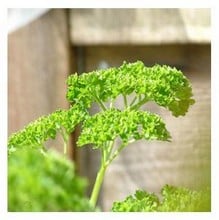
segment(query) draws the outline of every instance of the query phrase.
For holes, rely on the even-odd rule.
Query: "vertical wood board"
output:
[[[53,9],[36,20],[16,31],[9,34],[8,39],[8,131],[9,135],[14,132],[22,128],[27,124],[40,116],[48,114],[59,108],[67,108],[68,104],[65,97],[66,91],[66,83],[65,83],[67,76],[70,72],[71,66],[71,53],[67,15],[65,9]],[[56,146],[57,149],[61,149],[60,140],[50,143]]]

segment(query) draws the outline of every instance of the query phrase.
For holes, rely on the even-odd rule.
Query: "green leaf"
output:
[[[198,191],[194,190],[191,190],[187,188],[181,187],[176,187],[168,185],[165,185],[161,191],[163,198],[162,204],[160,208],[159,207],[159,211],[163,211],[167,212],[172,211],[178,211],[185,212],[185,211],[189,212],[200,211],[210,211],[211,207],[211,195],[210,188],[208,187],[204,189]]]
[[[46,212],[55,211],[95,211],[90,205],[86,193],[88,183],[87,179],[82,178],[76,174],[74,164],[65,157],[54,152],[48,151],[46,155],[41,154],[38,150],[30,149],[26,149],[17,151],[8,157],[8,211],[13,212],[39,212],[48,211]]]
[[[76,125],[86,117],[87,113],[82,107],[78,105],[74,105],[68,110],[58,110],[53,113],[46,116],[41,117],[35,121],[30,123],[23,129],[11,135],[10,136],[8,142],[8,147],[9,153],[14,150],[18,147],[41,147],[49,139],[54,139],[59,131],[63,128],[65,129],[67,134],[73,131]]]
[[[177,187],[166,185],[161,190],[163,198],[159,199],[154,193],[149,193],[145,191],[141,190],[137,190],[134,196],[130,195],[124,201],[118,202],[113,203],[112,211],[117,212],[158,212],[156,211],[163,212],[198,212],[211,211],[211,195],[210,190],[208,187],[204,189],[197,191],[182,187]]]
[[[113,108],[108,110],[89,117],[83,122],[81,135],[79,137],[78,141],[78,145],[80,146],[88,144],[93,144],[97,147],[103,147],[104,143],[108,141],[113,141],[115,138],[120,137],[124,143],[128,143],[128,141],[133,139],[136,140],[140,139],[153,140],[162,140],[166,141],[169,140],[170,136],[169,132],[167,131],[164,123],[158,115],[143,111],[132,110],[128,109],[122,111]]]
[[[80,122],[82,125],[82,131],[77,143],[81,146],[88,144],[92,144],[97,148],[101,148],[102,154],[101,166],[107,167],[128,143],[140,139],[170,141],[170,135],[165,126],[165,124],[159,116],[148,112],[139,110],[142,105],[149,101],[153,101],[159,105],[170,110],[174,116],[185,115],[189,108],[194,102],[191,86],[189,80],[184,76],[182,72],[173,67],[156,65],[152,67],[146,67],[142,62],[138,61],[134,63],[128,63],[124,62],[120,67],[103,70],[99,70],[79,75],[75,74],[68,77],[67,82],[68,87],[66,97],[70,101],[71,105],[68,110],[59,110],[47,116],[43,116],[25,127],[25,128],[13,134],[9,137],[8,146],[9,153],[14,152],[16,148],[29,147],[43,147],[44,143],[49,139],[55,139],[58,132],[61,134],[64,140],[64,153],[66,150],[66,145],[69,135]],[[136,198],[154,210],[157,206],[157,199],[153,196],[140,192],[136,192]],[[113,103],[118,96],[123,96],[124,100],[124,107],[123,111],[113,108]],[[102,111],[94,115],[89,115],[89,108],[96,102]],[[117,149],[114,149],[114,142],[117,138],[121,139],[122,143]],[[142,203],[130,209],[135,212],[142,204]],[[129,103],[128,95],[134,95],[134,99]],[[95,191],[99,192],[101,183],[96,182],[98,187]],[[96,204],[96,194],[91,204]],[[110,108],[105,104],[106,101],[110,101]],[[128,200],[133,201],[135,198],[129,196]],[[147,206],[144,210],[148,210]],[[126,210],[128,208],[126,203]]]
[[[127,95],[134,93],[137,95],[144,95],[146,103],[148,101],[153,101],[162,106],[170,110],[174,116],[184,115],[187,112],[190,105],[194,104],[194,100],[190,83],[183,73],[175,68],[164,65],[165,66],[156,65],[152,67],[146,67],[142,62],[138,61],[134,63],[128,63],[124,62],[123,65],[117,68],[111,68],[104,70],[99,70],[83,74],[79,76],[77,75],[73,75],[69,76],[67,81],[68,89],[66,97],[72,103],[82,102],[85,106],[89,108],[93,102],[97,102],[98,99],[104,102],[117,97],[122,94]]]
[[[112,211],[115,212],[140,212],[156,211],[160,203],[158,197],[154,194],[147,193],[146,191],[141,190],[137,190],[134,196],[128,196],[124,201],[120,202],[114,202],[113,204]]]

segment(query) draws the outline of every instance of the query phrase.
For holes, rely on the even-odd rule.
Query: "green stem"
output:
[[[137,109],[147,102],[148,101],[147,97],[144,97],[144,98],[134,105],[130,107],[132,108],[129,109],[134,110],[132,109]]]
[[[119,154],[126,145],[127,147],[127,144],[124,144],[120,145],[120,146],[113,154],[111,158],[107,161],[107,165],[109,165]]]
[[[113,106],[113,103],[114,99],[111,98],[110,104],[109,106],[110,110]]]
[[[47,150],[45,146],[43,145],[45,144],[41,144],[41,147],[40,152],[44,155],[46,155]]]
[[[133,142],[134,140],[135,139],[131,139],[130,141],[126,143],[122,143],[117,150],[115,150],[112,154],[112,150],[114,146],[115,141],[110,142],[104,146],[101,150],[102,153],[101,164],[100,170],[98,171],[94,186],[91,195],[90,199],[90,203],[94,208],[96,205],[97,201],[103,181],[105,173],[106,170],[109,165],[119,154],[128,144]]]
[[[98,96],[95,91],[93,91],[89,89],[89,90],[91,94],[99,105],[100,105],[101,109],[105,111],[106,109],[107,111],[107,108],[102,101]]]
[[[107,166],[108,168],[109,162],[109,161],[113,146],[114,146],[114,141],[112,141],[105,143],[105,144],[101,150],[101,166],[99,171],[98,172],[93,189],[91,195],[90,199],[90,203],[94,208],[96,205],[96,203],[100,192],[101,186],[103,182],[104,177]]]
[[[101,164],[100,170],[98,171],[94,186],[91,195],[90,199],[90,203],[94,208],[96,205],[97,201],[103,181],[105,173],[106,170],[109,165],[119,154],[128,144],[133,142],[134,140],[135,139],[131,139],[130,141],[126,143],[122,143],[117,150],[114,151],[112,155],[112,150],[114,146],[115,141],[110,142],[104,146],[101,150],[102,153]]]
[[[114,146],[115,140],[114,140],[110,142],[108,148],[106,149],[108,149],[107,154],[108,158],[107,156],[107,161],[110,157]]]
[[[137,99],[137,96],[135,96],[131,102],[130,105],[131,106],[134,104]]]
[[[128,104],[127,102],[127,98],[126,95],[123,95],[124,103],[125,108],[127,108]]]
[[[65,155],[67,152],[67,145],[66,141],[64,141],[63,152]]]
[[[135,141],[135,139],[132,139],[130,140],[126,143],[122,143],[119,147],[108,160],[106,163],[107,166],[114,160],[125,147],[129,144]]]
[[[106,159],[106,152],[104,148],[102,148],[101,151],[101,165],[102,167],[105,163]]]
[[[90,200],[90,204],[94,207],[96,206],[97,200],[100,192],[101,186],[103,182],[104,177],[107,166],[106,165],[102,165],[97,175],[95,183],[93,189]]]
[[[68,153],[67,152],[67,145],[69,137],[69,133],[68,135],[67,132],[61,128],[60,131],[61,134],[64,142],[63,149],[64,154]]]
[[[93,95],[97,102],[100,106],[102,109],[103,110],[105,110],[103,111],[107,110],[107,108],[102,101],[98,96],[94,94],[95,95]]]
[[[100,101],[97,103],[99,103],[101,107],[104,111],[107,110],[106,106],[104,104],[101,100],[97,100]]]

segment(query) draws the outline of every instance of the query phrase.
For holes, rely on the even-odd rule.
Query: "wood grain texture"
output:
[[[66,79],[71,69],[71,60],[72,58],[69,37],[68,21],[66,11],[65,9],[55,9],[50,11],[38,19],[18,30],[9,34],[8,41],[8,131],[9,135],[40,116],[50,113],[59,108],[67,108],[68,104],[65,98],[66,88]],[[60,149],[60,140],[50,143]]]
[[[186,43],[191,42],[196,43],[205,42],[210,42],[210,9],[170,9],[166,8],[161,9],[158,8],[154,9],[71,9],[71,40],[74,45],[115,44],[149,44],[172,43]]]
[[[209,184],[211,179],[210,174],[210,155],[211,143],[210,138],[211,134],[210,117],[210,82],[211,78],[210,67],[210,45],[165,45],[161,46],[137,46],[97,47],[87,47],[85,52],[86,60],[86,70],[89,71],[99,68],[100,65],[119,66],[124,60],[131,62],[138,60],[142,60],[147,65],[152,65],[156,63],[165,63],[180,68],[191,81],[192,83],[196,104],[192,106],[187,115],[184,117],[175,118],[166,110],[161,108],[154,104],[150,103],[143,108],[159,114],[160,114],[166,123],[172,137],[172,143],[138,141],[128,146],[112,164],[107,171],[99,203],[105,211],[109,210],[114,200],[122,200],[129,194],[133,193],[137,189],[145,189],[157,193],[164,184],[173,184],[179,186],[185,186],[197,189]],[[99,163],[99,152],[84,148],[82,155],[80,148],[79,153],[81,160],[83,174],[88,176],[93,184]],[[121,105],[122,100],[118,100],[117,104]]]

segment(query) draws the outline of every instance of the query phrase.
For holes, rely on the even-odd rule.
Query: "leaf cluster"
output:
[[[131,195],[127,197],[124,201],[120,202],[114,202],[113,204],[112,211],[115,212],[149,212],[156,211],[159,204],[160,203],[158,197],[154,194],[153,193],[151,194],[145,191],[137,190],[134,196]]]
[[[54,139],[58,132],[62,135],[65,143],[69,135],[74,129],[77,124],[82,123],[82,131],[78,141],[80,146],[92,143],[98,148],[106,142],[114,140],[116,137],[120,137],[125,144],[131,139],[137,140],[141,139],[152,140],[169,140],[170,136],[165,127],[164,123],[159,116],[145,111],[145,112],[138,110],[142,105],[149,101],[153,101],[162,106],[170,110],[174,116],[184,115],[187,111],[190,105],[194,103],[191,86],[187,78],[177,69],[166,66],[156,65],[152,67],[146,67],[142,62],[138,61],[134,63],[128,63],[124,62],[123,65],[117,68],[111,68],[104,70],[99,70],[79,75],[75,74],[68,77],[67,82],[68,88],[66,96],[72,106],[67,110],[59,110],[49,115],[41,117],[28,125],[20,131],[11,135],[8,142],[9,153],[13,151],[17,147],[43,147],[43,144],[49,139]],[[106,109],[105,102],[115,100],[120,95],[124,96],[125,103],[124,111],[121,111],[112,106]],[[89,109],[94,102],[98,103],[103,111],[93,116],[89,114]],[[131,94],[136,96],[131,103],[127,103],[127,96]]]
[[[170,212],[168,211],[195,212],[211,211],[211,194],[209,186],[204,189],[198,191],[189,189],[184,187],[175,187],[167,185],[162,189],[163,202],[162,200],[160,211]]]
[[[91,143],[95,146],[99,148],[103,147],[103,143],[115,140],[118,136],[122,141],[123,143],[127,143],[131,140],[137,140],[141,139],[152,140],[169,140],[170,135],[166,128],[164,123],[158,115],[154,114],[144,111],[127,109],[123,111],[114,108],[98,113],[93,116],[88,118],[82,125],[82,131],[80,136],[78,140],[78,145],[81,146]]]
[[[82,119],[86,117],[86,111],[76,105],[67,110],[58,110],[53,113],[49,114],[50,115],[43,116],[29,124],[23,129],[13,134],[9,137],[8,144],[9,153],[14,151],[18,147],[42,147],[44,143],[49,139],[55,139],[58,132],[62,135],[65,136],[73,131],[75,127]]]
[[[93,102],[106,101],[114,99],[121,94],[125,96],[133,93],[137,96],[144,95],[143,103],[149,101],[153,101],[162,106],[170,110],[174,116],[185,115],[190,105],[194,103],[192,96],[192,91],[191,86],[188,80],[181,71],[178,70],[165,65],[164,66],[156,65],[152,67],[145,67],[142,61],[138,61],[134,63],[128,63],[124,62],[123,65],[117,68],[110,68],[106,70],[99,70],[79,75],[75,74],[69,77],[67,81],[68,88],[67,95],[68,100],[73,103],[82,102],[89,108]]]
[[[163,197],[161,201],[153,192],[152,194],[142,190],[137,190],[134,196],[130,195],[124,201],[118,202],[113,203],[112,211],[117,212],[199,212],[210,211],[211,207],[211,198],[210,189],[208,188],[198,191],[191,190],[187,188],[171,186],[170,185],[166,185],[162,188],[161,193]]]
[[[8,210],[13,212],[16,211],[28,211],[30,212],[35,211],[39,212],[46,211],[94,211],[94,209],[90,206],[89,201],[85,194],[87,186],[87,180],[77,175],[75,172],[74,164],[62,156],[54,152],[48,152],[44,157],[38,150],[30,149],[15,151],[8,159]]]
[[[99,148],[101,152],[101,165],[90,199],[90,204],[95,208],[104,175],[106,169],[109,165],[129,143],[140,139],[170,141],[170,135],[165,126],[164,122],[158,115],[140,110],[141,106],[149,101],[153,101],[159,105],[171,111],[174,116],[185,115],[190,105],[194,103],[191,86],[187,78],[177,69],[166,66],[156,65],[152,67],[146,67],[142,62],[138,61],[134,63],[128,63],[124,62],[123,65],[117,68],[111,68],[104,70],[99,70],[79,75],[75,74],[68,77],[67,82],[68,87],[66,96],[70,104],[69,110],[58,110],[49,115],[41,117],[28,125],[23,129],[11,135],[8,142],[8,149],[9,153],[16,151],[16,147],[23,148],[33,147],[45,149],[44,143],[49,139],[55,139],[58,133],[63,137],[64,145],[64,153],[66,153],[67,145],[70,134],[80,122],[82,129],[77,144],[81,146],[89,144],[93,144],[95,148]],[[32,171],[32,175],[37,176],[42,174],[44,183],[40,182],[41,178],[35,180],[39,181],[33,184],[27,173],[28,187],[25,182],[15,180],[14,184],[21,184],[20,191],[24,190],[23,195],[28,196],[25,191],[25,187],[31,191],[28,186],[32,184],[34,189],[42,188],[48,193],[48,197],[52,196],[52,202],[49,206],[45,206],[45,210],[58,210],[58,205],[51,205],[57,203],[58,199],[67,204],[67,193],[61,189],[67,187],[64,182],[60,189],[54,182],[60,179],[71,184],[73,180],[60,176],[56,178],[58,174],[58,167],[54,167],[54,162],[48,164],[41,158],[37,157],[37,162],[34,157],[30,164],[34,162],[38,166],[37,170]],[[114,210],[137,211],[142,208],[142,211],[155,211],[157,207],[163,207],[156,196],[145,192],[137,191],[134,197],[128,197],[126,202],[116,203]],[[116,108],[114,104],[118,96],[122,96],[124,103],[122,110]],[[93,103],[97,103],[101,111],[93,115],[88,112]],[[64,210],[71,210],[71,204],[78,204],[77,203],[73,196]],[[37,194],[33,193],[33,200],[41,201],[41,197],[44,198],[41,192]],[[13,173],[11,181],[16,177],[16,166],[10,171]],[[120,146],[116,146],[115,144],[117,137],[122,142]],[[11,194],[10,196],[14,199],[12,203],[15,204],[19,199]],[[10,163],[13,164],[14,157],[10,157]],[[165,203],[169,208],[168,196]],[[21,169],[25,173],[26,164]],[[38,203],[34,209],[39,210]],[[48,186],[54,190],[49,192]],[[50,195],[55,191],[58,195]],[[134,99],[128,99],[129,94]],[[78,191],[76,183],[74,190]],[[63,169],[60,173],[66,173]],[[51,180],[49,176],[55,177]],[[75,211],[80,209],[74,207]],[[13,192],[12,187],[9,191]],[[74,192],[70,192],[72,196]],[[12,209],[16,209],[14,205]],[[78,202],[83,201],[79,199]]]

